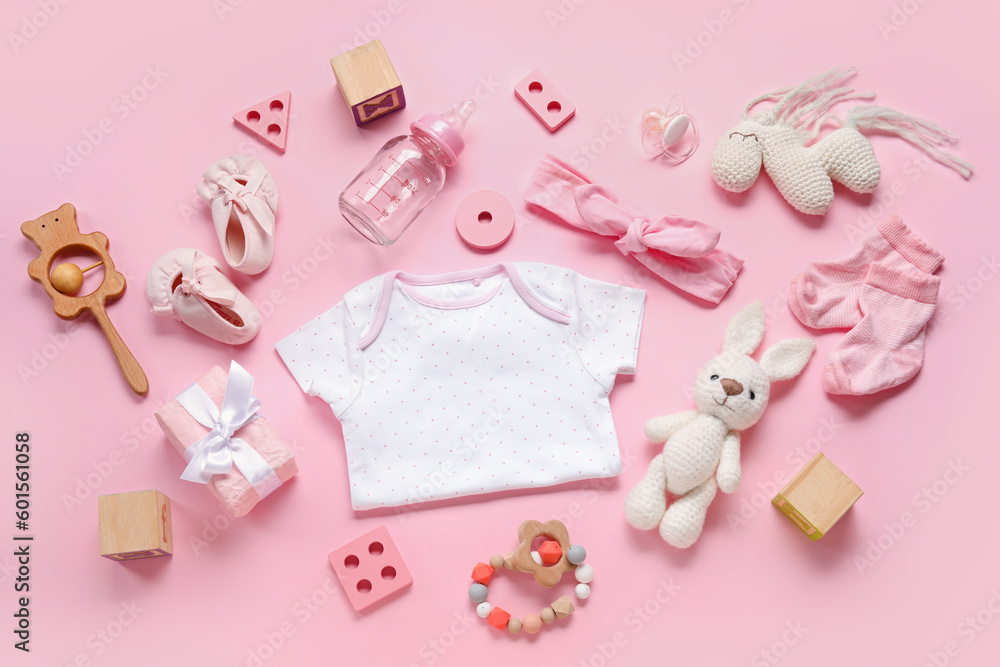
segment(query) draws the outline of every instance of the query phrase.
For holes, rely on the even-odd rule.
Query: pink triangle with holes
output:
[[[238,124],[257,136],[281,152],[285,153],[290,105],[290,91],[286,90],[246,109],[234,115],[233,120]]]

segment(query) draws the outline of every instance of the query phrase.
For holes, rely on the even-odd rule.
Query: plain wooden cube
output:
[[[863,491],[830,460],[821,451],[792,479],[772,501],[789,519],[814,541],[823,537],[853,504],[863,495]]]
[[[351,108],[356,124],[360,126],[370,121],[405,107],[405,99],[402,86],[389,58],[380,40],[374,40],[331,59],[331,64],[341,93],[347,105]]]
[[[156,489],[99,496],[99,523],[101,556],[118,561],[131,560],[172,555],[172,537],[169,498]]]

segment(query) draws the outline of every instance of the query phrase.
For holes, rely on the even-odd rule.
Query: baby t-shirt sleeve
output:
[[[578,351],[583,362],[597,381],[610,390],[617,374],[632,374],[636,372],[639,341],[644,310],[645,290],[590,279],[569,270],[566,277],[569,296],[571,341]]]
[[[359,394],[361,390],[364,366],[356,332],[345,302],[341,301],[328,311],[307,323],[276,344],[277,351],[303,391],[311,395],[318,396],[330,405],[335,415],[339,418]]]
[[[589,373],[606,389],[610,391],[618,374],[632,374],[636,371],[638,347],[644,310],[645,290],[638,289],[588,278],[566,268],[536,263],[517,263],[518,272],[526,286],[542,301],[568,317],[567,345],[574,349]]]

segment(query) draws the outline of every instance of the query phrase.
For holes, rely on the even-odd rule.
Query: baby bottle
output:
[[[453,165],[464,148],[463,131],[468,118],[476,110],[476,100],[468,98],[455,107],[440,114],[427,114],[410,125],[411,134],[398,136],[389,140],[340,195],[339,206],[341,213],[354,228],[372,242],[384,246],[394,243],[405,230],[443,187],[445,180],[445,167]]]

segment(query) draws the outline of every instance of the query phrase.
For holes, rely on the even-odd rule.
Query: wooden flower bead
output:
[[[537,582],[544,587],[551,587],[558,583],[564,573],[573,570],[576,566],[570,563],[566,556],[570,546],[567,529],[563,523],[557,520],[551,520],[543,524],[533,520],[527,520],[518,528],[519,545],[505,564],[511,569],[533,575]],[[531,549],[532,541],[541,536],[557,542],[560,550],[560,556],[554,564],[547,566],[536,562],[532,556]]]

